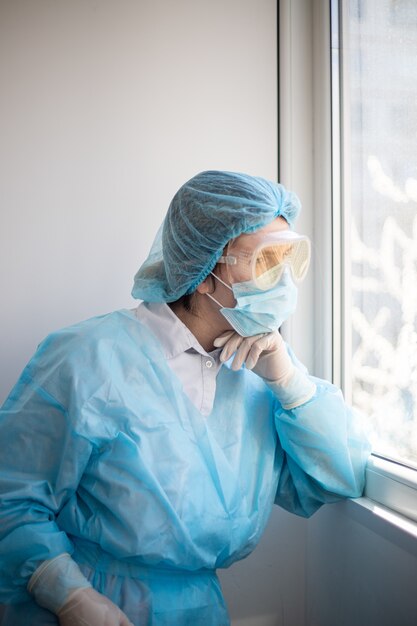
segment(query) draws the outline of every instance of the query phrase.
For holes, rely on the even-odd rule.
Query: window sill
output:
[[[345,514],[355,521],[364,526],[417,557],[417,471],[372,455],[368,462],[366,473],[366,484],[364,496],[360,498],[347,499],[343,506]]]
[[[376,505],[382,505],[394,513],[396,513],[417,525],[417,470],[405,466],[376,456],[372,455],[368,461],[366,472],[366,484],[364,494],[365,497],[375,502]]]
[[[367,528],[378,535],[382,537],[390,543],[396,545],[411,555],[417,558],[417,523],[408,519],[396,512],[365,497],[360,498],[349,499],[342,503],[344,514],[352,520]]]

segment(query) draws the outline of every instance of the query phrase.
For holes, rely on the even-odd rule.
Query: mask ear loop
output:
[[[227,277],[230,283],[232,283],[229,265],[233,265],[236,264],[236,257],[232,254],[233,262],[229,254],[229,246],[235,242],[236,238],[233,238],[227,242],[226,251],[225,249],[226,254],[222,255],[222,259],[224,260],[220,261],[226,265]],[[233,293],[233,288],[224,281],[212,271],[210,273],[214,278],[220,282]],[[212,300],[221,308],[224,306],[215,298],[211,294],[207,293],[205,294]]]
[[[211,275],[220,282],[226,287],[233,292],[233,289],[219,277],[215,274],[212,272],[210,272]],[[211,299],[221,308],[223,308],[223,305],[215,298],[210,293],[206,293],[207,296]]]
[[[209,273],[226,287],[230,290],[233,291],[232,288],[219,277],[215,274],[212,272]]]

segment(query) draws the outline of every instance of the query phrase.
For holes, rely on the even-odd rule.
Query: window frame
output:
[[[348,45],[347,32],[348,3],[341,0],[318,0],[312,3],[308,0],[278,0],[278,44],[279,54],[278,73],[279,181],[298,192],[307,215],[301,227],[312,239],[315,251],[311,275],[311,290],[306,297],[306,304],[285,329],[285,335],[314,375],[330,380],[342,389],[348,404],[351,400],[351,384],[345,364],[351,353],[350,296],[349,273],[344,271],[349,265],[349,213],[346,209],[350,201],[349,177],[343,175],[350,160],[349,133],[343,131],[349,127],[349,107],[343,107],[347,92],[348,57],[343,54]],[[398,462],[373,454],[369,459],[366,472],[366,485],[363,497],[350,501],[374,516],[386,511],[385,522],[417,538],[417,471]],[[315,349],[305,350],[306,336]],[[313,310],[313,317],[305,312]]]

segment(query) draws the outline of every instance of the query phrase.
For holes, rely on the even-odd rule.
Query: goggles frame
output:
[[[290,269],[293,281],[297,284],[303,281],[307,273],[311,257],[311,243],[308,237],[289,230],[266,234],[252,251],[245,250],[237,251],[237,253],[229,254],[229,248],[230,244],[228,244],[226,254],[221,256],[218,262],[232,266],[241,263],[250,269],[251,276],[254,283],[260,290],[265,291],[275,286],[280,279],[286,267]],[[275,245],[293,245],[293,249],[290,255],[285,258],[267,271],[275,270],[273,278],[270,282],[266,283],[259,279],[266,273],[258,275],[256,269],[257,261],[261,251]],[[294,250],[299,249],[299,245],[303,245],[305,258],[298,271],[295,267],[294,258]]]

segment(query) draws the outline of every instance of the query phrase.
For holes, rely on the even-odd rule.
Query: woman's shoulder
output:
[[[30,370],[54,371],[59,370],[68,374],[73,370],[89,372],[90,378],[106,369],[111,362],[117,359],[118,354],[126,355],[131,351],[137,359],[149,339],[143,326],[136,318],[134,312],[127,309],[121,309],[112,312],[90,318],[52,332],[39,344],[36,351],[28,365]]]
[[[94,346],[98,342],[115,340],[119,334],[121,334],[128,329],[130,332],[139,331],[138,323],[133,312],[127,309],[122,309],[92,317],[51,332],[44,339],[38,346],[38,350],[48,348],[52,346],[56,348],[60,347],[69,350],[76,350]]]
[[[96,389],[101,388],[114,378],[127,361],[137,363],[146,358],[147,345],[150,341],[149,334],[136,318],[134,312],[126,309],[122,309],[113,312],[87,319],[52,332],[40,343],[35,353],[22,373],[22,380],[46,391],[60,402],[64,403],[69,394],[74,392],[86,398]]]

